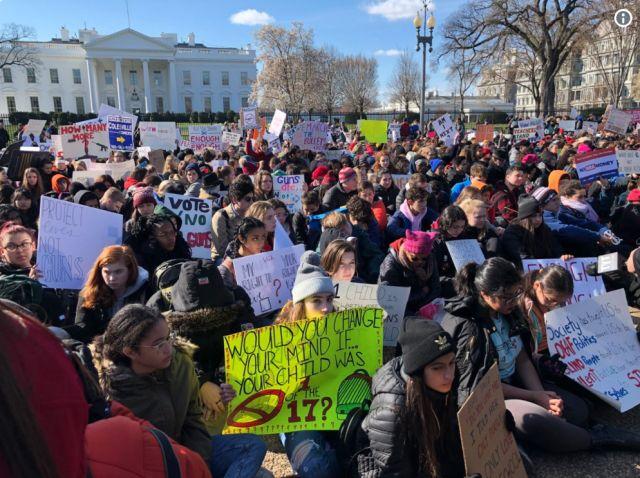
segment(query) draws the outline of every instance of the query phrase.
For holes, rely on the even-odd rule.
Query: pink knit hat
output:
[[[577,152],[578,154],[587,153],[592,151],[591,147],[585,143],[580,143],[577,148]]]
[[[438,233],[433,232],[413,231],[407,230],[405,234],[405,239],[403,243],[403,246],[406,251],[413,254],[418,254],[429,255],[432,249],[434,240]]]

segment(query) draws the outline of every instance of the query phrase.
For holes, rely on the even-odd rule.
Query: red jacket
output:
[[[517,217],[518,211],[518,197],[520,193],[519,189],[517,188],[510,190],[506,184],[501,182],[496,185],[496,190],[491,197],[491,208],[496,218],[497,217],[501,216],[509,223]]]

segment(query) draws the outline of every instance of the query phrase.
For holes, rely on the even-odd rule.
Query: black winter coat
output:
[[[346,205],[347,201],[353,196],[357,195],[357,191],[347,192],[343,189],[339,182],[331,187],[324,195],[322,200],[322,204],[326,211],[332,211],[336,209]]]
[[[506,229],[501,239],[502,242],[501,249],[502,256],[512,262],[516,267],[522,268],[522,259],[532,259],[536,258],[540,259],[559,258],[563,253],[563,249],[558,241],[545,224],[543,224],[537,229],[544,228],[548,230],[544,241],[549,250],[549,254],[540,254],[542,253],[533,254],[525,250],[524,245],[524,239],[528,231],[523,227],[518,224],[510,224]],[[536,234],[535,240],[542,242],[540,235]]]
[[[385,189],[379,185],[375,185],[375,194],[381,198],[385,206],[388,215],[393,215],[396,210],[396,199],[400,191],[398,187],[392,182],[391,188]]]

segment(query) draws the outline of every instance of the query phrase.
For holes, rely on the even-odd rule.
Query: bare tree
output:
[[[415,104],[419,109],[420,105],[420,76],[418,64],[414,60],[411,54],[405,49],[398,58],[392,75],[388,83],[388,88],[389,102],[402,105],[406,115],[409,116],[410,107]]]
[[[377,61],[372,58],[368,58],[361,55],[347,56],[339,60],[337,73],[341,92],[344,98],[344,106],[357,113],[362,117],[368,109],[376,106],[378,93],[377,86]]]
[[[555,108],[555,78],[561,67],[571,52],[573,42],[584,31],[594,31],[603,18],[603,8],[596,8],[602,0],[468,0],[459,10],[450,16],[444,27],[445,51],[481,49],[494,52],[507,52],[514,39],[523,42],[535,56],[540,82],[540,97],[541,107],[545,115],[553,112]],[[606,15],[613,15],[612,11],[606,10]]]
[[[480,50],[470,50],[460,49],[453,51],[448,64],[448,70],[449,76],[456,82],[456,91],[460,98],[460,105],[461,115],[464,116],[464,98],[467,92],[473,86],[479,78],[486,63],[486,57],[482,54]]]
[[[314,109],[317,109],[328,114],[330,121],[332,115],[341,107],[343,100],[342,92],[340,88],[338,74],[340,55],[334,47],[329,46],[321,48],[318,52],[317,75],[311,103]]]
[[[23,42],[35,36],[35,29],[25,26],[11,23],[3,25],[0,31],[0,69],[4,67],[17,66],[26,68],[29,67],[35,67],[40,64],[35,50]]]

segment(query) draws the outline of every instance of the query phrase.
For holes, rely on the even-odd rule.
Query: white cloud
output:
[[[230,18],[231,23],[242,25],[254,26],[255,25],[263,25],[274,22],[275,20],[272,16],[265,12],[261,12],[254,9],[248,9],[246,10],[240,11],[232,15]]]
[[[376,0],[366,6],[365,9],[369,14],[382,16],[388,20],[394,21],[404,19],[409,19],[414,17],[417,11],[422,8],[422,0]],[[433,9],[433,3],[429,2],[428,8],[432,11]]]
[[[373,53],[377,56],[386,56],[390,57],[399,56],[402,54],[402,51],[397,49],[391,49],[385,50],[379,49],[381,50],[377,50]]]

